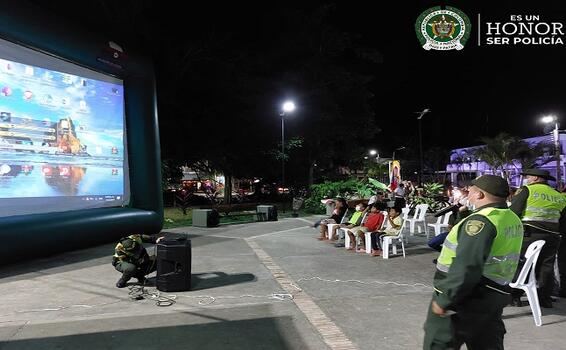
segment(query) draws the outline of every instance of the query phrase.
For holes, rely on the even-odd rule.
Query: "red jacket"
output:
[[[374,232],[372,231],[377,231],[381,226],[384,220],[384,215],[380,212],[376,213],[370,213],[366,221],[362,226],[367,227],[369,231]]]

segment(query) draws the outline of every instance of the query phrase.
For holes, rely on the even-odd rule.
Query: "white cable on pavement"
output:
[[[198,305],[203,306],[207,306],[216,302],[216,300],[223,299],[259,298],[263,298],[272,299],[280,301],[291,300],[293,299],[293,295],[288,293],[272,293],[269,295],[253,295],[249,294],[237,296],[221,296],[199,295],[195,296],[191,295],[166,295],[157,290],[144,288],[143,286],[130,286],[130,298],[133,300],[139,300],[144,299],[155,300],[157,306],[172,306],[178,299],[178,297],[193,299],[199,299]]]
[[[297,284],[302,281],[307,281],[318,280],[323,282],[334,283],[354,283],[366,285],[371,285],[375,284],[382,285],[389,285],[389,284],[397,286],[410,287],[417,287],[432,288],[432,287],[422,283],[414,283],[412,284],[408,283],[404,283],[392,281],[372,281],[366,282],[358,280],[344,280],[336,279],[332,280],[326,279],[316,276],[312,277],[301,278],[297,280]],[[297,289],[302,290],[297,285],[291,285]]]

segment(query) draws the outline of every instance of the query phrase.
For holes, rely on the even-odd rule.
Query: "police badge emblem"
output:
[[[422,46],[426,50],[462,50],[470,35],[471,29],[471,24],[469,18],[461,11],[453,7],[447,6],[445,10],[438,6],[427,9],[419,16],[415,24],[415,29],[419,40]]]

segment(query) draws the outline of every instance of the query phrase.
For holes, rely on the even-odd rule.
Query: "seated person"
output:
[[[338,238],[337,235],[337,230],[340,228],[352,228],[360,225],[361,222],[364,214],[366,213],[366,205],[362,202],[363,203],[359,203],[356,207],[356,210],[352,215],[347,223],[338,225],[337,226],[333,226],[332,231],[331,240],[334,241]]]
[[[386,226],[384,230],[371,233],[372,256],[380,256],[382,251],[381,248],[381,238],[384,236],[396,236],[401,228],[403,221],[400,215],[402,213],[402,209],[398,207],[393,207],[389,209],[389,214],[387,219]]]
[[[370,212],[367,217],[366,222],[361,225],[363,226],[354,227],[347,230],[347,233],[350,237],[350,247],[346,248],[353,251],[355,242],[355,236],[362,237],[361,240],[362,244],[361,247],[365,247],[365,240],[364,238],[365,232],[371,232],[376,230],[380,228],[383,222],[384,218],[383,214],[379,211],[376,205],[373,205],[369,207]],[[360,250],[365,250],[365,248],[360,248]]]
[[[147,235],[134,234],[127,237],[121,238],[115,249],[115,253],[113,257],[112,264],[116,270],[123,274],[116,284],[116,288],[124,288],[129,280],[134,277],[138,280],[139,284],[143,285],[145,281],[145,276],[156,270],[156,263],[155,256],[149,256],[142,243],[144,242],[156,244],[165,237],[154,237]]]
[[[431,248],[439,252],[442,250],[442,245],[453,225],[449,225],[446,229],[446,231],[442,232],[438,235],[429,240],[427,244]]]
[[[379,210],[385,210],[387,207],[387,200],[383,192],[377,192],[375,195],[371,196],[368,202],[368,206],[377,204]]]
[[[320,225],[320,236],[316,238],[319,240],[326,240],[327,236],[328,224],[333,224],[340,223],[347,209],[347,204],[344,198],[338,198],[336,201],[336,205],[330,218],[321,220],[318,224]],[[316,223],[315,226],[316,228]]]

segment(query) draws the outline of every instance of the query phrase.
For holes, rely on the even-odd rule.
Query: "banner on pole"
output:
[[[400,163],[398,160],[394,160],[389,162],[389,167],[390,187],[393,192],[398,186],[401,181],[401,170]]]

